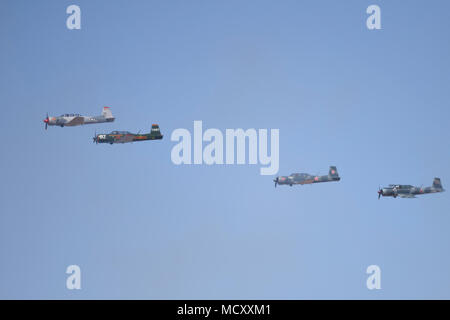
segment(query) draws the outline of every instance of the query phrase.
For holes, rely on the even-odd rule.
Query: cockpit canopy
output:
[[[82,115],[79,114],[65,114],[61,115],[61,117],[77,117]]]
[[[130,132],[126,131],[112,131],[111,134],[130,134]]]
[[[410,189],[415,187],[411,185],[400,185],[390,184],[389,186],[390,188],[403,189]]]
[[[290,175],[293,177],[304,178],[308,178],[312,175],[305,173],[294,173]]]

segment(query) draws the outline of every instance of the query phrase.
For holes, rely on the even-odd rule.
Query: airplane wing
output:
[[[410,194],[399,194],[398,196],[402,198],[416,198],[414,195]]]
[[[80,116],[76,116],[78,117],[75,117],[69,122],[64,125],[68,126],[73,126],[80,125],[84,123],[84,118]]]

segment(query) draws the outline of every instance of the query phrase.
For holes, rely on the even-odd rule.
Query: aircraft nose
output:
[[[43,120],[44,123],[48,123],[49,121],[49,119],[47,118]]]

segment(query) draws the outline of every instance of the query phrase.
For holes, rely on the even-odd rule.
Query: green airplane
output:
[[[100,143],[107,143],[111,144],[118,143],[126,143],[139,141],[154,140],[159,140],[163,138],[163,136],[160,131],[158,124],[153,124],[150,132],[145,134],[139,134],[141,133],[134,134],[127,131],[113,131],[108,134],[96,134],[93,138],[93,142],[97,144]]]

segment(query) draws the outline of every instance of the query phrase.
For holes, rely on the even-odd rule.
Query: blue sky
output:
[[[450,44],[448,39],[450,3],[443,1],[154,1],[95,1],[1,1],[0,6],[0,103],[3,121],[0,200],[0,298],[83,299],[103,298],[148,299],[335,299],[450,298],[450,217],[448,192],[411,199],[377,199],[377,187],[393,183],[429,186],[437,175],[447,190],[450,180],[449,157]],[[341,182],[297,187],[273,187],[272,177],[259,175],[259,166],[177,166],[172,163],[170,133],[179,127],[193,131],[193,120],[203,120],[203,128],[275,128],[280,130],[280,176],[299,171],[326,175],[329,165],[336,165],[342,178]],[[64,113],[99,114],[103,105],[110,106],[117,120],[112,124],[43,130],[45,114],[56,115]],[[152,123],[158,123],[165,138],[161,141],[116,145],[94,145],[91,138],[95,133],[117,130],[148,131]],[[369,31],[366,27],[366,8],[373,3],[382,7],[382,30]],[[82,269],[82,290],[67,290],[65,269],[74,263]],[[381,290],[367,290],[365,269],[375,263],[382,270]],[[81,30],[66,29],[66,8],[73,3],[81,6]]]

